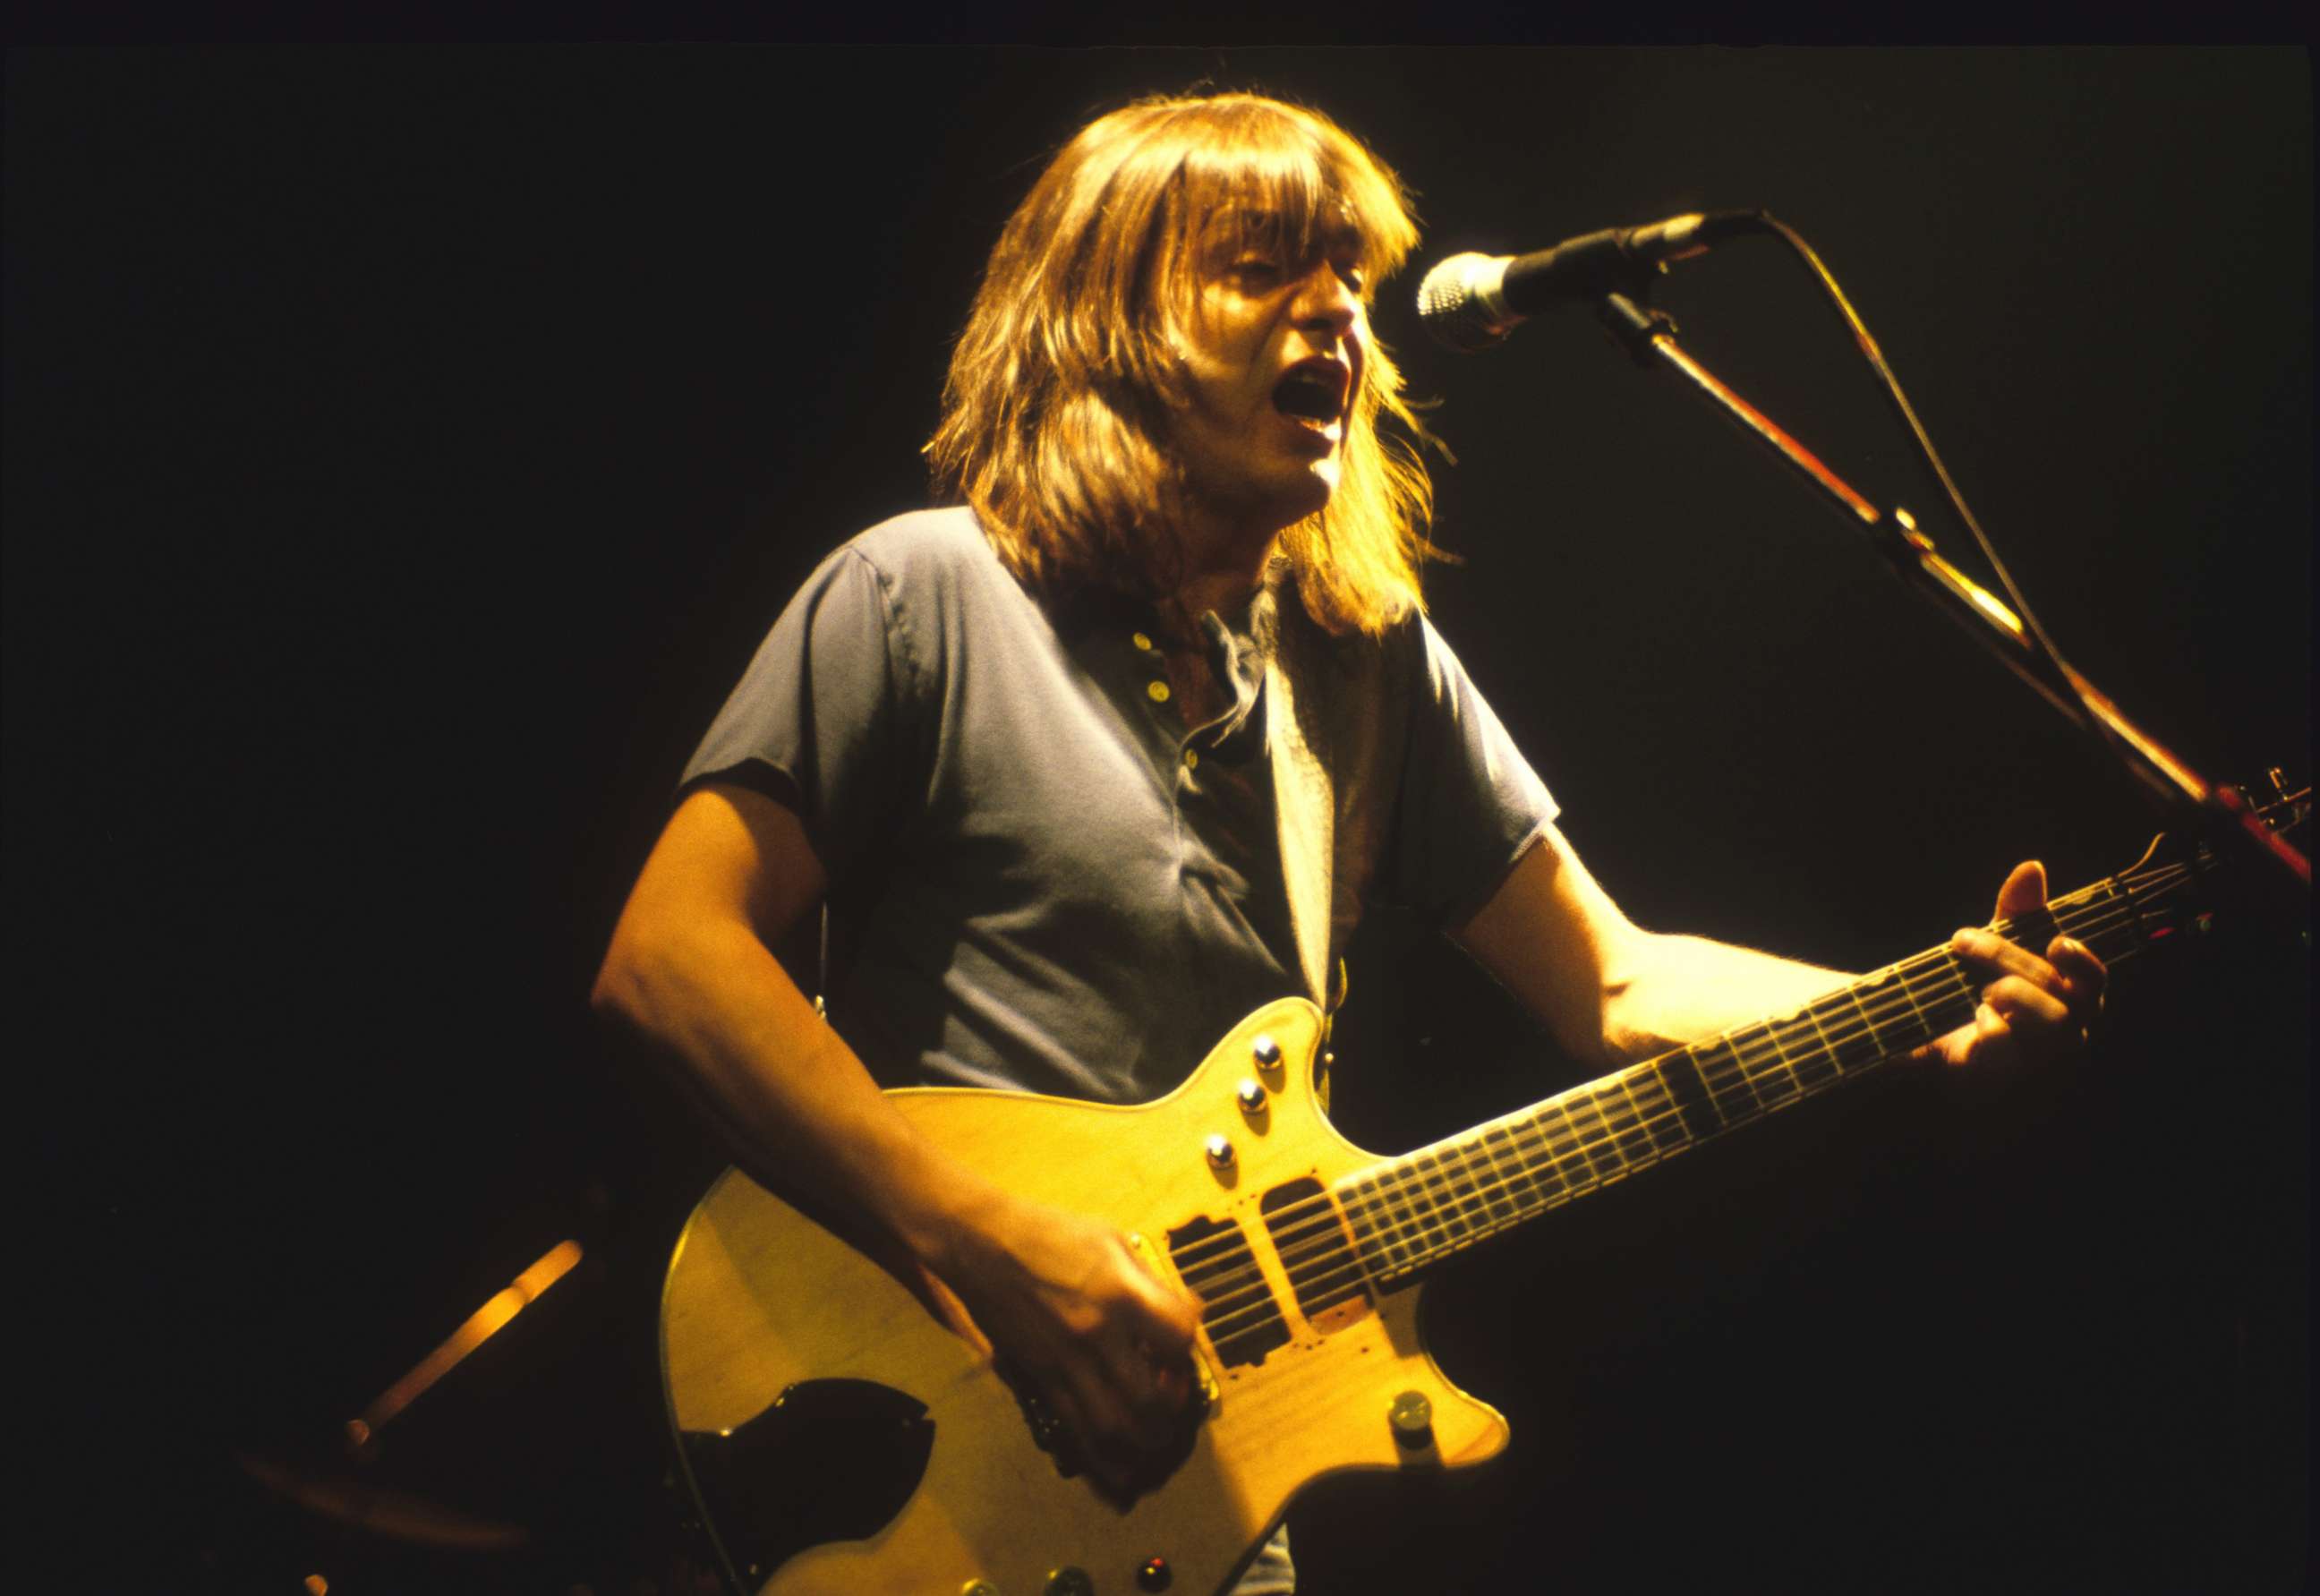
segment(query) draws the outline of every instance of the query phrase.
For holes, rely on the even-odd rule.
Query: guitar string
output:
[[[1650,1132],[1681,1116],[1683,1109],[1660,1079],[1638,1093],[1628,1077],[1645,1073],[1643,1065],[1612,1078],[1618,1093],[1607,1105],[1603,1084],[1592,1083],[1532,1110],[1529,1120],[1484,1128],[1392,1161],[1405,1167],[1400,1188],[1363,1196],[1349,1190],[1364,1176],[1349,1176],[1336,1186],[1350,1221],[1368,1224],[1370,1238],[1355,1237],[1352,1253],[1386,1254],[1388,1276],[1413,1265],[1389,1255],[1400,1252],[1420,1263],[1473,1243],[1535,1211],[1552,1206],[1684,1150],[1702,1135],[1663,1147]],[[1873,1067],[1901,1049],[1893,1048],[1807,1084],[1768,1026],[1765,1046],[1726,1046],[1721,1059],[1693,1061],[1723,1129],[1729,1129]],[[1284,1270],[1292,1271],[1315,1256],[1349,1251],[1342,1229],[1334,1220],[1329,1192],[1278,1209],[1265,1218]],[[1245,1239],[1237,1232],[1185,1248],[1177,1262],[1188,1275],[1230,1255],[1246,1280],[1253,1262]],[[1205,1305],[1204,1320],[1228,1327],[1238,1310],[1219,1313],[1237,1297],[1252,1297],[1259,1312],[1271,1306],[1272,1292],[1261,1276]],[[1935,991],[1919,983],[1917,993],[1937,1009],[1973,993],[1953,958]],[[1883,1018],[1899,1018],[1905,1005],[1931,1035],[1935,1032],[1912,998],[1885,1002]],[[2107,912],[2100,926],[2085,920],[2075,928],[2082,937],[2118,929],[2128,915]],[[1831,1053],[1881,1029],[1872,1020],[1828,1046]],[[1325,1277],[1300,1282],[1309,1296],[1333,1288],[1339,1280]],[[1582,1129],[1571,1112],[1572,1100],[1594,1112],[1594,1126]],[[1546,1113],[1559,1111],[1567,1134],[1558,1135],[1544,1122]],[[1910,962],[1936,966],[1945,949]],[[1510,1155],[1516,1165],[1510,1176],[1500,1159]],[[1481,1226],[1473,1224],[1477,1206],[1486,1211]],[[1790,1021],[1791,1035],[1801,1035],[1804,1024]],[[1489,1173],[1477,1180],[1477,1158]]]
[[[1937,1009],[1975,992],[1960,961],[1944,948],[1926,951],[1779,1020],[1761,1022],[1649,1061],[1609,1078],[1628,1105],[1601,1102],[1604,1083],[1592,1083],[1538,1106],[1528,1121],[1488,1127],[1391,1161],[1408,1167],[1400,1192],[1363,1198],[1350,1192],[1363,1174],[1337,1183],[1347,1223],[1341,1225],[1329,1191],[1265,1215],[1283,1271],[1339,1254],[1344,1261],[1326,1274],[1291,1281],[1307,1299],[1320,1298],[1371,1271],[1361,1257],[1401,1252],[1409,1261],[1384,1257],[1386,1278],[1484,1238],[1508,1226],[1686,1149],[1704,1135],[1663,1147],[1648,1134],[1684,1111],[1662,1081],[1647,1082],[1640,1096],[1628,1079],[1685,1050],[1724,1055],[1693,1066],[1726,1129],[1873,1068],[1901,1050],[1893,1049],[1807,1084],[1779,1041],[1781,1026],[1798,1039],[1808,1028],[1823,1042],[1817,1053],[1835,1054],[1908,1012],[1925,1025],[1919,997]],[[2048,906],[2057,929],[2084,939],[2130,929],[2140,914],[2136,894],[2156,896],[2156,877],[2187,873],[2173,867],[2128,881],[2125,902],[2107,881]],[[1249,1313],[1278,1312],[1271,1288],[1260,1276],[1204,1304],[1203,1327],[1223,1340],[1254,1326],[1236,1323]],[[1187,1247],[1173,1259],[1186,1275],[1230,1255],[1244,1275],[1255,1262],[1238,1231]],[[1831,1032],[1811,1011],[1841,998],[1862,1010],[1861,1022]],[[1572,1122],[1565,1099],[1574,1096],[1594,1111],[1599,1124],[1591,1137]],[[1935,973],[1938,987],[1893,992],[1903,980]],[[1572,1134],[1558,1137],[1539,1118],[1558,1110]],[[1858,1001],[1863,986],[1881,1001],[1877,1015]],[[1763,1076],[1786,1087],[1768,1099],[1759,1086]],[[1510,1176],[1500,1160],[1509,1154],[1518,1162]],[[2015,920],[1996,927],[2000,935],[2018,929]],[[1504,1136],[1502,1147],[1488,1143],[1493,1130]],[[1365,1245],[1358,1231],[1365,1220],[1372,1233]],[[1478,1156],[1489,1173],[1475,1180]],[[1464,1210],[1442,1207],[1445,1197]]]
[[[1321,1298],[1369,1270],[1361,1256],[1399,1249],[1413,1258],[1381,1272],[1387,1277],[1475,1242],[1516,1222],[1684,1150],[1707,1137],[1690,1137],[1667,1148],[1647,1138],[1639,1152],[1631,1144],[1645,1128],[1663,1123],[1682,1111],[1660,1086],[1653,1097],[1672,1106],[1646,1108],[1620,1080],[1630,1108],[1605,1110],[1600,1101],[1593,1104],[1605,1129],[1593,1142],[1581,1136],[1559,1138],[1536,1120],[1505,1128],[1507,1148],[1520,1160],[1509,1177],[1483,1131],[1409,1155],[1395,1162],[1416,1161],[1435,1151],[1439,1161],[1434,1169],[1414,1165],[1403,1185],[1418,1188],[1396,1196],[1418,1196],[1436,1218],[1399,1202],[1403,1211],[1382,1226],[1375,1199],[1366,1200],[1367,1213],[1356,1213],[1349,1188],[1364,1177],[1358,1174],[1337,1183],[1349,1221],[1369,1221],[1371,1247],[1357,1233],[1350,1246],[1326,1194],[1283,1207],[1267,1219],[1285,1272],[1314,1259],[1335,1255],[1342,1260],[1336,1270],[1292,1283],[1308,1298]],[[1720,1083],[1708,1092],[1726,1110],[1740,1108],[1741,1118],[1734,1121],[1719,1111],[1720,1130],[1780,1108],[1886,1061],[1892,1054],[1881,1055],[1807,1086],[1800,1081],[1767,1102],[1752,1078],[1774,1055],[1760,1051],[1752,1064],[1736,1047],[1714,1073]],[[1205,1306],[1203,1324],[1228,1338],[1250,1327],[1235,1324],[1246,1311],[1235,1298],[1255,1297],[1247,1306],[1261,1313],[1278,1310],[1271,1291],[1259,1276],[1253,1291],[1238,1289]],[[2072,928],[2081,936],[2102,936],[2123,928],[2132,913],[2106,911]],[[1444,1194],[1472,1206],[1479,1203],[1490,1211],[1484,1223],[1453,1235],[1458,1221],[1473,1217],[1441,1206]],[[1926,993],[1936,1006],[1972,994],[1973,986],[1953,969],[1956,984],[1938,995]],[[1600,1155],[1608,1147],[1618,1156],[1610,1174],[1604,1174]],[[1476,1181],[1472,1159],[1478,1155],[1486,1161],[1491,1174]],[[1944,949],[1910,962],[1937,963]],[[1733,1094],[1745,1086],[1753,1102],[1742,1102]],[[1543,1178],[1554,1178],[1557,1189],[1544,1192]],[[1536,1156],[1541,1147],[1553,1152],[1549,1160]],[[1538,1112],[1559,1106],[1559,1100],[1542,1106]],[[1552,1165],[1551,1175],[1538,1165]],[[1246,1254],[1245,1243],[1232,1250]],[[1295,1213],[1296,1224],[1283,1223]]]
[[[1945,947],[1925,951],[1817,1000],[1794,1015],[1751,1024],[1665,1053],[1536,1105],[1531,1111],[1543,1113],[1615,1084],[1627,1089],[1628,1078],[1652,1071],[1680,1054],[1690,1053],[1705,1084],[1712,1073],[1723,1082],[1709,1086],[1708,1096],[1728,1095],[1734,1088],[1730,1076],[1754,1077],[1777,1056],[1784,1066],[1790,1060],[1778,1034],[1784,1026],[1790,1039],[1799,1041],[1808,1027],[1822,1044],[1810,1052],[1836,1054],[1866,1037],[1874,1041],[1887,1021],[1924,1019],[1914,1000],[1921,996],[1935,1003],[1953,999],[1971,989],[1960,963]],[[2114,884],[2106,881],[2050,905],[2050,915],[2066,934],[2097,938],[2132,925],[2139,917],[2139,906],[2107,891]],[[1172,1256],[1194,1263],[1239,1247],[1235,1237],[1227,1235],[1193,1243]],[[1681,1112],[1661,1082],[1646,1086],[1656,1097],[1670,1098],[1671,1107],[1622,1121],[1624,1134]],[[1827,1003],[1862,1010],[1859,1022],[1838,1025],[1834,1033],[1811,1012]],[[1400,1164],[1437,1150],[1446,1152],[1473,1131],[1389,1161]],[[1265,1216],[1273,1222],[1324,1200],[1309,1197]],[[1584,1132],[1575,1132],[1560,1156],[1566,1158],[1585,1150]],[[2084,908],[2090,911],[2071,926],[2061,924],[2062,915]],[[1937,993],[1925,987],[1922,977],[1934,974],[1944,988]],[[1880,1005],[1873,1015],[1860,999],[1864,991]],[[2180,866],[2149,873],[2152,876],[2185,874]],[[1996,928],[2002,935],[2016,927],[2010,920]],[[2125,884],[2142,888],[2148,878],[2137,877]],[[2144,895],[2157,895],[2153,886]],[[1601,1103],[1591,1104],[1602,1114]]]
[[[1471,1160],[1476,1149],[1445,1144],[1430,1168],[1419,1163],[1382,1205],[1355,1195],[1343,1203],[1355,1237],[1350,1244],[1336,1214],[1311,1208],[1299,1215],[1294,1230],[1272,1216],[1274,1247],[1293,1287],[1306,1299],[1322,1300],[1365,1274],[1391,1275],[1485,1238],[1513,1221],[1563,1202],[1687,1148],[1698,1137],[1667,1147],[1627,1153],[1617,1147],[1644,1128],[1675,1120],[1680,1110],[1600,1111],[1603,1130],[1592,1139],[1556,1135],[1536,1122],[1507,1128],[1507,1150],[1517,1165],[1509,1175],[1491,1147],[1479,1149],[1491,1173],[1476,1180]],[[1252,1328],[1278,1308],[1267,1282],[1246,1279],[1246,1263],[1233,1289],[1204,1305],[1203,1321],[1214,1341]],[[1763,1111],[1730,1101],[1732,1087],[1720,1093],[1743,1116],[1732,1127]],[[1822,1082],[1824,1086],[1876,1066],[1880,1058]],[[1332,1265],[1318,1274],[1299,1272],[1318,1259]],[[1375,1271],[1363,1262],[1364,1254],[1393,1266]],[[1817,1088],[1791,1091],[1783,1101],[1799,1101]],[[1371,1234],[1365,1247],[1360,1234],[1365,1220]]]
[[[1944,948],[1926,951],[1813,1002],[1797,1015],[1760,1022],[1663,1054],[1606,1078],[1632,1099],[1630,1077],[1652,1072],[1679,1054],[1690,1052],[1710,1098],[1731,1095],[1736,1075],[1747,1084],[1777,1057],[1784,1066],[1790,1064],[1779,1033],[1782,1026],[1799,1047],[1807,1027],[1826,1045],[1810,1051],[1837,1054],[1866,1037],[1875,1041],[1887,1022],[1925,1019],[1915,1000],[1921,996],[1936,1004],[1971,989],[1958,961]],[[2107,894],[2107,900],[2064,930],[2082,937],[2101,936],[2133,922],[2137,907]],[[1681,1112],[1662,1081],[1646,1084],[1646,1090],[1671,1105],[1642,1115],[1626,1114],[1618,1120],[1618,1134],[1628,1134]],[[1608,1090],[1606,1081],[1584,1084],[1536,1107],[1536,1114],[1566,1108],[1566,1100],[1583,1099],[1608,1122],[1621,1111],[1592,1100],[1592,1093]],[[1241,1249],[1237,1236],[1227,1235],[1192,1244],[1174,1256],[1195,1265],[1219,1255]],[[1838,1025],[1833,1034],[1810,1011],[1839,1001],[1862,1011],[1858,1023]],[[2059,927],[2062,914],[2083,907],[2110,884],[2099,884],[2050,907]],[[1575,1126],[1556,1157],[1583,1156],[1590,1138]],[[1429,1152],[1448,1153],[1470,1132],[1401,1156],[1393,1162],[1418,1159]],[[1309,1197],[1265,1216],[1274,1223],[1324,1199]],[[1936,972],[1943,990],[1926,989],[1921,977]],[[1860,999],[1864,988],[1877,1005],[1874,1012]],[[2010,920],[1999,931],[2014,929]]]
[[[1405,1232],[1402,1238],[1386,1244],[1415,1256],[1411,1261],[1374,1274],[1361,1259],[1364,1248],[1358,1235],[1349,1247],[1340,1226],[1334,1222],[1335,1215],[1308,1211],[1294,1234],[1277,1222],[1291,1209],[1285,1208],[1273,1216],[1276,1248],[1288,1270],[1316,1256],[1335,1255],[1339,1260],[1337,1267],[1323,1274],[1291,1282],[1300,1292],[1300,1301],[1327,1301],[1342,1287],[1349,1287],[1357,1280],[1392,1276],[1473,1244],[1519,1220],[1572,1200],[1600,1185],[1687,1149],[1703,1136],[1664,1149],[1654,1146],[1641,1156],[1625,1155],[1616,1174],[1599,1179],[1583,1147],[1576,1153],[1584,1173],[1574,1182],[1566,1172],[1558,1172],[1558,1189],[1528,1208],[1522,1205],[1520,1190],[1527,1186],[1528,1197],[1540,1197],[1540,1187],[1536,1169],[1518,1166],[1514,1179],[1502,1178],[1500,1167],[1487,1147],[1483,1151],[1491,1160],[1492,1178],[1470,1183],[1464,1195],[1487,1202],[1495,1196],[1506,1202],[1503,1193],[1515,1190],[1518,1194],[1506,1210],[1493,1212],[1486,1224],[1451,1238],[1451,1220],[1448,1216],[1423,1228],[1430,1234],[1410,1235],[1409,1214],[1395,1227]],[[1220,1314],[1216,1310],[1249,1292],[1228,1293],[1204,1310],[1203,1324],[1210,1330],[1212,1341],[1228,1340],[1255,1326],[1237,1323],[1253,1309],[1259,1316],[1278,1314],[1278,1304],[1260,1277],[1255,1301]],[[1762,1110],[1750,1109],[1743,1119],[1718,1129],[1732,1129],[1762,1112],[1798,1101],[1841,1079],[1862,1073],[1887,1060],[1881,1057],[1854,1067],[1848,1075],[1829,1076],[1814,1086],[1794,1091]],[[1455,1177],[1445,1163],[1441,1171],[1422,1171],[1415,1177],[1428,1196],[1447,1188],[1456,1194]],[[1556,1145],[1554,1138],[1541,1133],[1525,1137],[1519,1131],[1509,1138],[1518,1148],[1527,1138],[1532,1147]],[[1628,1117],[1613,1138],[1633,1135],[1636,1125],[1664,1115],[1633,1114]],[[2099,935],[2120,929],[2116,922],[2100,928],[2080,927],[2083,935]],[[1947,995],[1950,1002],[1972,992],[1970,984]],[[1360,1175],[1340,1183],[1336,1189],[1342,1192]],[[1309,1244],[1304,1238],[1319,1235],[1327,1239]],[[1293,1206],[1311,1210],[1314,1199]],[[1562,1159],[1574,1156],[1567,1143]],[[1452,1145],[1452,1150],[1463,1158],[1466,1153]],[[1382,1247],[1369,1248],[1373,1256]],[[1441,1212],[1436,1197],[1436,1213]],[[2130,945],[2125,953],[2136,950]],[[1536,1126],[1524,1129],[1536,1132]]]

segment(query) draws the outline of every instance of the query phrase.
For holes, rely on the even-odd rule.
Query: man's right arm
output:
[[[596,1010],[639,1038],[724,1131],[742,1168],[762,1184],[784,1183],[891,1238],[961,1298],[982,1336],[1029,1376],[1056,1412],[1091,1444],[1099,1469],[1124,1479],[1134,1448],[1165,1446],[1184,1397],[1196,1311],[1190,1299],[1152,1279],[1114,1229],[1010,1195],[919,1135],[769,951],[822,902],[827,877],[795,814],[748,789],[713,784],[692,793],[668,821],[622,911],[591,997]]]

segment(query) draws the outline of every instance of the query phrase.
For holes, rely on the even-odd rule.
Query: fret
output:
[[[1411,1172],[1406,1169],[1394,1171],[1384,1183],[1390,1204],[1395,1244],[1407,1265],[1415,1265],[1431,1255],[1433,1250],[1425,1233],[1424,1209],[1414,1200],[1417,1183]]]
[[[1893,973],[1894,982],[1899,991],[1909,1005],[1916,1020],[1920,1038],[1929,1040],[1940,1034],[1928,1020],[1919,1002],[1913,979],[1904,969],[1897,966]]]
[[[1434,1205],[1421,1172],[1414,1167],[1398,1172],[1396,1196],[1402,1241],[1415,1262],[1433,1256],[1438,1249],[1437,1237],[1438,1224]]]
[[[1688,1145],[1688,1137],[1677,1103],[1659,1065],[1655,1060],[1626,1072],[1631,1096],[1638,1102],[1645,1125],[1657,1150],[1663,1156]],[[1637,1093],[1634,1082],[1644,1082],[1644,1090]]]
[[[1788,1026],[1800,1053],[1807,1048],[1800,1033],[1804,1029],[1793,1018],[1765,1022],[1757,1029],[1772,1044],[1773,1060],[1748,1067],[1749,1082],[1760,1103],[1767,1110],[1785,1105],[1799,1094],[1798,1080],[1788,1047],[1781,1038],[1781,1027]]]
[[[1611,1140],[1598,1107],[1590,1096],[1578,1093],[1565,1096],[1563,1107],[1565,1117],[1573,1125],[1582,1150],[1600,1178],[1608,1183],[1626,1172],[1615,1144]]]
[[[1557,1171],[1567,1188],[1574,1192],[1594,1183],[1595,1169],[1582,1149],[1578,1134],[1560,1100],[1552,1100],[1540,1106],[1539,1120]]]
[[[1406,1246],[1397,1234],[1389,1200],[1384,1195],[1384,1182],[1378,1178],[1364,1178],[1355,1187],[1356,1197],[1346,1205],[1357,1234],[1373,1260],[1369,1265],[1372,1274],[1381,1277],[1399,1273],[1413,1261]]]
[[[1473,1207],[1482,1233],[1491,1233],[1502,1228],[1515,1214],[1507,1183],[1482,1137],[1470,1133],[1461,1138],[1458,1145],[1461,1160],[1469,1172],[1473,1193]]]
[[[1758,1113],[1775,1106],[1783,1093],[1786,1068],[1780,1044],[1770,1023],[1761,1023],[1735,1039],[1734,1055],[1749,1095],[1748,1110]]]
[[[1456,1248],[1461,1219],[1453,1199],[1453,1187],[1443,1170],[1439,1147],[1428,1147],[1417,1156],[1414,1169],[1421,1204],[1418,1226],[1418,1240],[1428,1253],[1445,1252]]]
[[[1871,1029],[1865,1029],[1853,1018],[1860,1011],[1849,987],[1817,999],[1808,1009],[1826,1048],[1826,1057],[1809,1060],[1809,1068],[1799,1070],[1800,1083],[1807,1093],[1816,1091],[1841,1073],[1848,1073],[1873,1066],[1886,1056]]]
[[[1876,1014],[1864,994],[1874,994],[1890,985],[1894,978],[1890,971],[1878,973],[1846,989],[1845,994],[1853,1003],[1880,1058],[1890,1056],[1899,1049],[1886,1038]]]
[[[1448,1139],[1353,1174],[1332,1189],[1354,1238],[1354,1256],[1374,1281],[1396,1278],[1772,1110],[1787,1106],[1967,1020],[1980,1001],[1980,978],[1946,948],[1935,948],[1862,978],[1789,1013],[1670,1051]],[[2040,953],[2057,933],[2066,933],[2116,957],[2140,951],[2176,929],[2163,901],[2182,889],[2189,873],[2172,866],[2102,882],[1998,926],[1998,933]]]
[[[1504,1219],[1509,1220],[1536,1211],[1539,1206],[1536,1179],[1516,1144],[1513,1131],[1502,1121],[1485,1127],[1479,1140],[1493,1168],[1495,1187],[1501,1194]]]
[[[1553,1144],[1541,1122],[1541,1114],[1536,1111],[1514,1126],[1514,1138],[1518,1156],[1521,1157],[1545,1207],[1575,1192],[1575,1186],[1568,1181],[1553,1158]]]
[[[1447,1155],[1455,1159],[1464,1193],[1460,1208],[1467,1221],[1471,1237],[1495,1231],[1505,1216],[1504,1198],[1494,1171],[1489,1165],[1488,1156],[1478,1138],[1467,1138],[1448,1145]]]
[[[1955,991],[1935,991],[1933,1020],[1936,1036],[1971,1020],[1980,1001],[1977,977],[1958,956],[1944,952],[1938,962],[1948,981],[1954,984]]]
[[[1809,1093],[1839,1075],[1842,1040],[1847,1034],[1831,1007],[1831,997],[1825,996],[1806,1006],[1802,1012],[1812,1031],[1815,1046],[1799,1048],[1789,1062],[1800,1095]],[[1834,994],[1841,1006],[1843,993]]]
[[[1662,1056],[1655,1064],[1662,1080],[1676,1104],[1684,1127],[1694,1141],[1704,1140],[1726,1128],[1706,1082],[1696,1049],[1684,1048]]]
[[[1759,1107],[1735,1047],[1736,1037],[1726,1037],[1693,1046],[1690,1055],[1719,1122],[1718,1129],[1729,1127],[1754,1116]]]
[[[1457,1142],[1441,1144],[1440,1160],[1452,1196],[1451,1209],[1457,1232],[1455,1246],[1465,1246],[1492,1228],[1483,1180],[1480,1179],[1472,1166],[1467,1148]]]
[[[1596,1093],[1599,1102],[1609,1096],[1617,1098],[1614,1105],[1605,1117],[1612,1124],[1614,1138],[1624,1163],[1630,1171],[1652,1161],[1655,1155],[1655,1147],[1643,1123],[1643,1116],[1627,1087],[1624,1073],[1613,1076],[1608,1084],[1599,1088]]]

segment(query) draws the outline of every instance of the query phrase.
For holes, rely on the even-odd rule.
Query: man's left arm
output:
[[[1537,1017],[1572,1056],[1616,1067],[1696,1039],[1793,1010],[1855,977],[1703,938],[1649,932],[1634,925],[1595,881],[1559,830],[1550,825],[1485,906],[1453,937]],[[1958,931],[1951,947],[1986,979],[1974,1021],[1918,1050],[1917,1056],[1960,1064],[2018,1053],[2058,1051],[2079,1044],[2100,1004],[2107,974],[2098,959],[2070,938],[2056,938],[2042,957],[1981,929]],[[2044,868],[2027,862],[2010,873],[1998,896],[1997,919],[2018,916],[2044,904]]]

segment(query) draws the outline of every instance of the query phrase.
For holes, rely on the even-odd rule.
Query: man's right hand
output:
[[[958,1296],[990,1346],[999,1366],[1066,1427],[1088,1471],[1117,1497],[1130,1501],[1182,1459],[1195,1377],[1191,1356],[1201,1310],[1192,1295],[1155,1278],[1118,1230],[1091,1218],[1001,1193],[953,1227],[931,1267]]]
[[[1199,1307],[1188,1294],[1155,1279],[1112,1227],[1002,1192],[920,1138],[769,952],[823,899],[828,879],[794,812],[748,789],[712,784],[693,793],[672,817],[625,905],[593,994],[597,1006],[676,1066],[679,1082],[703,1100],[742,1166],[764,1185],[798,1189],[871,1233],[890,1236],[956,1296],[1001,1366],[1068,1428],[1088,1468],[1117,1495],[1132,1496],[1181,1457]]]

